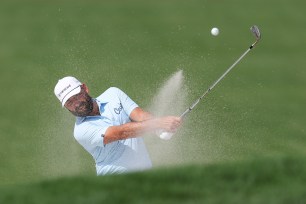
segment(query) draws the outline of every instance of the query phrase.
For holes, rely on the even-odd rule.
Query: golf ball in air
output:
[[[217,36],[219,33],[219,29],[215,27],[211,29],[211,33],[213,36]]]

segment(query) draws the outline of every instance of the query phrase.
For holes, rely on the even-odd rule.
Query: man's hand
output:
[[[158,127],[156,128],[161,129],[166,132],[168,132],[175,133],[180,125],[181,125],[182,121],[183,120],[179,117],[173,116],[168,116],[164,117],[156,119],[157,121],[156,120]]]

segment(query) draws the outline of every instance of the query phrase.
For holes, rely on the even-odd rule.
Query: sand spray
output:
[[[157,91],[156,95],[153,97],[151,105],[147,109],[154,115],[158,117],[163,116],[171,115],[178,116],[186,109],[187,105],[187,88],[184,83],[184,78],[182,69],[178,71],[171,75],[161,86]],[[170,141],[161,140],[157,135],[149,135],[144,137],[147,145],[148,150],[152,160],[154,167],[173,165],[182,163],[182,157],[179,155],[183,153],[180,149],[183,137],[182,132],[183,126],[173,137]]]

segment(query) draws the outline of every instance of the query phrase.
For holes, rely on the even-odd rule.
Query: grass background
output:
[[[236,163],[202,166],[188,166],[155,170],[149,172],[125,175],[98,177],[88,176],[68,177],[23,185],[19,185],[9,188],[1,189],[0,201],[3,203],[29,203],[33,204],[40,203],[101,203],[105,202],[114,203],[278,203],[305,203],[306,196],[304,188],[306,179],[305,175],[305,158],[289,158],[288,158]]]
[[[305,173],[304,159],[306,153],[305,144],[306,101],[305,40],[305,2],[300,0],[286,1],[241,1],[178,0],[160,1],[121,0],[115,1],[73,1],[5,0],[0,2],[0,85],[1,89],[0,114],[0,184],[4,197],[12,192],[25,192],[31,195],[28,187],[40,189],[46,180],[52,185],[77,185],[82,189],[82,182],[88,180],[88,187],[98,185],[108,185],[109,179],[119,180],[111,189],[123,182],[129,182],[135,177],[145,178],[148,186],[142,186],[142,191],[157,182],[172,192],[177,192],[176,186],[161,182],[168,176],[172,180],[171,174],[191,176],[195,180],[203,176],[231,189],[233,182],[208,172],[222,171],[225,175],[233,166],[239,169],[268,179],[272,174],[265,175],[265,168],[275,172],[279,160],[284,169],[296,164]],[[169,142],[177,145],[177,149],[161,158],[150,155],[157,169],[141,174],[102,178],[91,177],[95,172],[92,159],[72,138],[74,119],[67,111],[62,110],[52,91],[58,79],[66,75],[73,75],[89,85],[93,96],[97,96],[110,86],[119,87],[127,93],[142,107],[148,107],[157,90],[168,77],[179,69],[183,69],[188,91],[188,104],[190,104],[242,54],[254,40],[248,29],[252,24],[258,24],[263,36],[262,41],[188,118],[180,134]],[[294,174],[286,174],[289,188],[298,189],[296,197],[305,199],[304,179],[297,181]],[[260,203],[280,183],[270,184],[266,181],[266,191],[256,203]],[[217,203],[220,189],[216,187],[204,197]],[[196,184],[190,183],[191,189],[210,188],[205,182]],[[209,30],[215,26],[220,28],[220,36],[212,37]],[[162,144],[158,151],[164,152],[169,144],[158,139],[154,142]],[[248,197],[247,191],[238,191],[241,200]],[[233,171],[233,181],[241,176],[239,171]],[[275,201],[289,202],[283,196],[275,197]],[[259,160],[257,169],[252,168],[252,160]],[[228,198],[232,197],[234,204],[236,194],[229,190]],[[194,175],[187,175],[191,168],[187,165],[193,165]],[[162,174],[170,165],[174,165],[167,174]],[[283,159],[289,157],[291,162],[289,166]],[[206,166],[214,165],[213,170]],[[282,196],[287,193],[280,190]],[[148,150],[154,152],[150,145]],[[275,179],[280,179],[276,173]],[[178,189],[182,192],[187,189]]]

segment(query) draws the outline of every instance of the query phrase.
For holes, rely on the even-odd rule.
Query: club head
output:
[[[259,29],[256,25],[254,25],[250,28],[251,30],[251,32],[255,35],[256,39],[256,41],[259,41],[261,39],[261,35]]]

